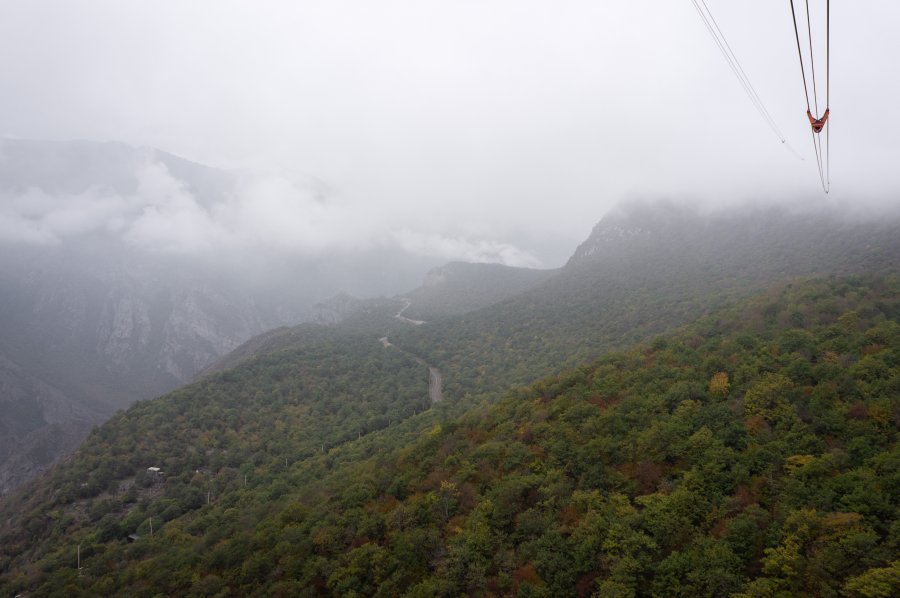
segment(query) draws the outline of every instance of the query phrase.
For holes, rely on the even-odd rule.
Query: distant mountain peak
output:
[[[427,272],[420,287],[406,294],[406,298],[412,303],[408,313],[427,320],[443,316],[466,313],[499,302],[524,291],[546,280],[555,271],[516,267],[493,263],[476,263],[455,261],[432,269]]]
[[[588,238],[578,247],[569,261],[570,264],[605,256],[637,243],[642,244],[655,238],[677,234],[690,222],[700,223],[699,214],[693,210],[667,203],[637,203],[619,205],[606,214],[594,227]]]

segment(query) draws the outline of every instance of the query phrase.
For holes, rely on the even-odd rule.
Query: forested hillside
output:
[[[703,217],[695,213],[636,210],[607,216],[563,269],[551,273],[507,272],[525,291],[472,312],[464,306],[492,303],[508,291],[449,296],[435,319],[419,326],[395,316],[410,306],[407,298],[357,300],[341,295],[321,307],[340,315],[340,323],[279,329],[252,340],[209,370],[203,379],[160,399],[140,403],[96,430],[72,459],[3,502],[0,563],[4,588],[41,594],[108,593],[121,587],[143,594],[269,595],[305,593],[411,595],[495,594],[665,595],[666,586],[683,595],[772,595],[777,591],[833,595],[871,567],[871,585],[887,580],[895,490],[869,491],[869,483],[888,484],[897,414],[897,268],[900,245],[897,221],[861,222],[769,212]],[[849,517],[867,540],[862,566],[834,572],[832,563],[810,565],[817,574],[767,564],[790,527],[787,506],[815,511],[814,523],[829,543],[828,517]],[[429,365],[443,370],[444,399],[436,405],[429,399]],[[487,270],[464,268],[453,288],[466,289]],[[807,468],[823,480],[803,479],[806,495],[789,483]],[[633,346],[697,319],[684,333]],[[716,557],[722,566],[700,574],[696,563]],[[877,505],[858,505],[847,496],[881,496]],[[807,561],[821,550],[815,542],[801,557]],[[796,276],[831,275],[805,284]],[[733,536],[755,533],[744,547]],[[78,544],[84,568],[77,576]],[[863,277],[833,278],[858,271]]]
[[[510,392],[494,405],[436,423],[434,410],[391,427],[388,415],[416,408],[416,368],[409,367],[408,384],[375,390],[353,402],[360,380],[319,349],[272,354],[157,401],[142,403],[96,431],[73,459],[14,507],[24,519],[3,531],[3,584],[15,593],[87,595],[126,590],[133,595],[460,595],[743,595],[888,596],[897,589],[897,509],[900,462],[895,437],[900,416],[900,284],[896,279],[857,277],[790,284],[705,318],[680,332]],[[339,426],[343,443],[321,452],[320,437],[304,426],[302,414],[342,408],[365,410],[354,420],[382,431],[352,439],[363,426]],[[381,367],[404,370],[403,356],[359,341],[357,361],[370,362],[365,376],[372,381]],[[391,405],[378,402],[409,387],[409,398]],[[154,463],[165,475],[156,479],[144,469]],[[80,543],[83,571],[76,572],[76,545]]]
[[[462,314],[482,308],[516,296],[552,277],[557,271],[510,267],[499,264],[482,264],[453,262],[429,271],[420,287],[406,294],[411,304],[405,313],[410,317],[425,320]]]
[[[631,205],[606,215],[596,226],[588,239],[579,246],[569,263],[544,282],[509,299],[459,317],[435,320],[428,326],[399,330],[395,341],[445,371],[447,392],[455,396],[493,393],[581,363],[684,324],[760,290],[798,276],[898,271],[900,260],[900,219],[888,217],[879,222],[859,220],[828,211],[740,210],[704,215],[685,208]]]

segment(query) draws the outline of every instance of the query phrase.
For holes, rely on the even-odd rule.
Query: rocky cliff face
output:
[[[7,356],[0,360],[0,426],[0,492],[5,492],[53,463],[56,458],[74,448],[93,425],[136,400],[156,396],[192,380],[198,372],[251,337],[282,323],[283,311],[263,308],[250,296],[189,268],[170,266],[164,277],[153,271],[156,266],[113,255],[104,260],[98,273],[96,256],[76,259],[72,253],[61,263],[56,249],[15,250],[18,265],[28,264],[28,268],[12,267],[7,253],[0,283],[0,294],[6,299],[0,309],[0,350]]]
[[[94,424],[104,418],[106,411],[103,407],[70,397],[60,390],[31,375],[11,359],[0,354],[0,453],[4,458],[0,465],[0,494],[6,493],[19,484],[45,470],[55,462],[59,455],[74,449]]]
[[[137,247],[122,230],[121,215],[151,214],[167,201],[176,207],[189,196],[191,209],[210,210],[234,191],[237,175],[190,162],[156,150],[109,143],[0,140],[0,494],[49,466],[58,457],[75,448],[92,426],[137,400],[155,397],[191,380],[203,368],[253,336],[275,326],[303,321],[309,314],[300,285],[287,277],[256,271],[252,281],[227,261]],[[178,226],[177,213],[159,219],[161,228]],[[147,179],[147,168],[161,176]],[[155,205],[144,196],[156,192]]]

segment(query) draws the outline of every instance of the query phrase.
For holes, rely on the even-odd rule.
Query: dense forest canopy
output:
[[[855,277],[796,281],[706,317],[680,331],[509,392],[501,400],[459,414],[450,404],[397,422],[400,413],[417,411],[424,379],[404,354],[353,338],[284,350],[252,361],[159,400],[142,403],[97,430],[80,451],[47,482],[4,508],[19,511],[22,525],[3,529],[3,585],[16,593],[95,595],[126,589],[134,595],[475,595],[890,596],[897,588],[900,389],[900,283],[896,278]],[[299,412],[317,412],[316,421],[332,422],[340,443],[324,447]],[[384,367],[410,372],[403,384],[370,386]],[[352,345],[366,371],[342,370],[340,355]],[[354,375],[368,378],[369,396],[355,396]],[[152,464],[163,468],[162,479],[145,470]],[[81,569],[76,571],[76,545],[81,544]]]

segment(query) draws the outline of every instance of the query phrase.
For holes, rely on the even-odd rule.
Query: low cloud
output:
[[[438,234],[431,234],[405,230],[397,233],[393,236],[400,246],[411,253],[441,257],[450,260],[458,260],[481,263],[500,263],[511,266],[526,267],[540,267],[540,262],[533,255],[511,244],[484,240],[473,241],[460,237],[449,237]]]
[[[161,161],[148,160],[135,168],[136,192],[122,196],[94,186],[78,194],[49,193],[35,186],[22,192],[0,191],[0,242],[57,245],[68,240],[98,234],[112,235],[130,246],[151,252],[205,256],[241,252],[273,253],[298,257],[313,257],[326,253],[351,253],[391,247],[416,255],[474,262],[494,262],[517,266],[539,267],[539,261],[531,254],[507,242],[444,231],[418,230],[402,222],[403,216],[372,206],[345,203],[337,197],[325,197],[310,183],[278,175],[236,175],[232,189],[212,201],[192,194],[188,182],[176,178]]]
[[[9,242],[21,242],[46,245],[56,244],[66,238],[84,235],[107,229],[111,230],[121,228],[124,222],[122,217],[133,210],[130,199],[107,195],[93,188],[76,195],[59,195],[46,193],[41,189],[32,187],[22,193],[0,196],[0,239]]]
[[[150,250],[179,253],[206,253],[221,247],[230,241],[228,232],[215,217],[215,213],[203,208],[192,194],[186,189],[185,185],[171,176],[162,164],[152,163],[138,169],[138,192],[134,202],[140,205],[139,213],[122,215],[126,220],[130,218],[122,237],[131,244]]]

